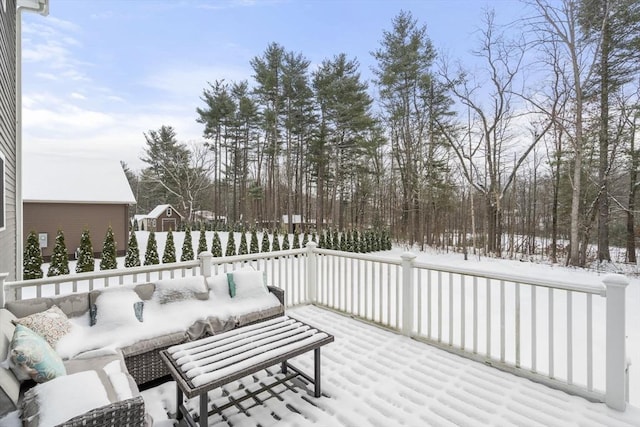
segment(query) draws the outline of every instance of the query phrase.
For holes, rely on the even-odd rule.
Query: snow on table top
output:
[[[314,306],[302,306],[287,310],[287,314],[334,336],[336,341],[322,349],[322,377],[323,397],[315,399],[303,392],[280,385],[275,388],[282,400],[267,393],[260,394],[261,405],[249,400],[244,407],[250,416],[233,407],[224,411],[226,422],[219,416],[209,416],[210,425],[277,426],[452,426],[506,425],[532,426],[640,426],[640,409],[631,406],[623,413],[607,408],[604,404],[594,403],[455,355],[417,341]],[[157,388],[143,392],[146,401],[151,402],[163,399],[169,405],[168,410],[175,413],[175,383],[171,382]],[[236,397],[242,396],[265,380],[267,372],[262,372],[225,386],[225,391]],[[292,359],[292,363],[309,373],[313,373],[313,352]],[[218,406],[229,400],[220,388],[209,392],[209,399]],[[153,413],[154,421],[161,423],[167,418],[165,413]],[[197,412],[198,398],[186,402],[188,407]],[[269,370],[278,373],[278,366]]]

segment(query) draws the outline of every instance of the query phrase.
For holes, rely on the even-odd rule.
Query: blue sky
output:
[[[496,9],[498,23],[507,23],[522,15],[522,4],[517,0],[396,0],[215,0],[203,1],[153,0],[51,0],[49,17],[28,13],[23,14],[23,82],[24,150],[48,153],[69,153],[85,157],[100,157],[126,161],[136,171],[145,165],[139,160],[145,143],[143,132],[165,125],[173,125],[180,140],[187,143],[202,141],[202,125],[196,122],[196,107],[202,107],[200,96],[208,81],[251,79],[252,71],[248,61],[262,54],[269,43],[277,42],[289,50],[303,53],[311,62],[312,68],[323,60],[342,52],[359,60],[363,77],[370,80],[373,63],[370,52],[377,49],[384,30],[391,30],[391,20],[402,10],[411,11],[420,24],[426,24],[428,34],[436,48],[453,58],[468,61],[477,39],[476,31],[480,27],[483,8],[490,7]]]

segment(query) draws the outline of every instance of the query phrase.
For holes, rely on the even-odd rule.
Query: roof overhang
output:
[[[16,7],[17,5],[17,9],[21,9],[33,11],[40,14],[44,16],[48,16],[49,12],[49,0],[17,0]]]

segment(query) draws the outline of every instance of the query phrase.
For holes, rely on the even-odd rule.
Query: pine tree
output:
[[[269,252],[269,232],[266,231],[268,230],[262,230],[262,247],[260,250],[260,252]]]
[[[138,231],[139,229],[139,227],[138,220],[134,219],[133,222],[133,231]]]
[[[219,236],[218,231],[214,231],[211,250],[213,257],[222,257],[222,252],[221,241]]]
[[[347,251],[347,243],[346,232],[343,230],[340,236],[340,244],[339,246],[341,251]]]
[[[248,246],[246,236],[246,232],[243,227],[241,232],[240,245],[239,243],[238,255],[244,255],[248,254]]]
[[[201,226],[200,231],[198,246],[198,255],[203,252],[205,252],[209,249],[207,248],[206,235],[205,228]]]
[[[348,229],[346,237],[346,241],[347,251],[350,252],[354,252],[353,247],[353,231]]]
[[[179,261],[189,261],[194,260],[193,244],[192,240],[191,227],[186,225],[184,239],[182,249],[182,253]]]
[[[299,232],[297,228],[294,231],[292,238],[293,238],[292,244],[291,247],[293,249],[300,249]]]
[[[282,245],[282,250],[289,250],[290,248],[289,235],[288,233],[284,233]]]
[[[106,233],[105,238],[103,245],[102,255],[100,265],[100,270],[117,269],[116,250],[116,244],[114,234],[111,226],[109,226]]]
[[[158,251],[157,247],[157,243],[154,231],[150,231],[146,247],[144,265],[155,265],[160,263]]]
[[[322,229],[319,233],[318,249],[319,248],[325,248],[326,246],[326,244],[324,232]]]
[[[337,229],[336,228],[333,232],[332,247],[333,250],[340,250],[340,238],[339,233]]]
[[[306,246],[309,241],[309,235],[307,229],[305,229],[303,236],[302,243],[302,247],[305,248],[306,248]]]
[[[70,270],[69,269],[68,255],[63,232],[59,229],[56,236],[55,243],[47,275],[48,277],[69,274]]]
[[[280,245],[277,229],[274,229],[272,239],[272,252],[279,251],[281,250]]]
[[[93,255],[93,249],[92,244],[90,238],[90,234],[89,230],[85,228],[81,236],[78,258],[76,265],[76,273],[89,272],[94,271],[95,267],[95,261]]]
[[[236,249],[234,237],[234,233],[232,230],[228,232],[228,237],[226,249],[225,256],[232,256],[236,255]]]
[[[314,241],[312,242],[317,243],[317,238],[315,230],[312,231],[311,241]]]
[[[251,232],[250,249],[250,253],[258,253],[259,251],[259,245],[258,241],[257,232],[255,228],[253,228]]]
[[[352,246],[353,248],[353,252],[358,253],[360,252],[360,239],[359,232],[356,230],[354,230],[353,233],[353,242]]]
[[[387,250],[391,250],[393,247],[391,238],[389,230],[385,230],[385,236],[386,248]]]
[[[167,233],[165,246],[162,259],[162,263],[172,263],[176,262],[176,254],[174,240],[173,235],[171,229]]]
[[[127,247],[127,252],[125,258],[125,267],[136,267],[141,265],[140,258],[139,249],[136,235],[135,231],[131,232]]]
[[[41,250],[38,237],[35,231],[31,231],[28,236],[24,251],[23,264],[23,279],[38,279],[43,277],[43,273],[41,267],[43,262]]]

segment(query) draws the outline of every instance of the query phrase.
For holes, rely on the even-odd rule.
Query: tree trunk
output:
[[[609,240],[609,190],[608,179],[609,119],[609,60],[610,42],[609,19],[605,17],[602,30],[602,36],[600,72],[600,111],[599,152],[599,178],[600,190],[599,194],[598,235],[598,261],[610,261]],[[605,1],[605,11],[608,9]]]

